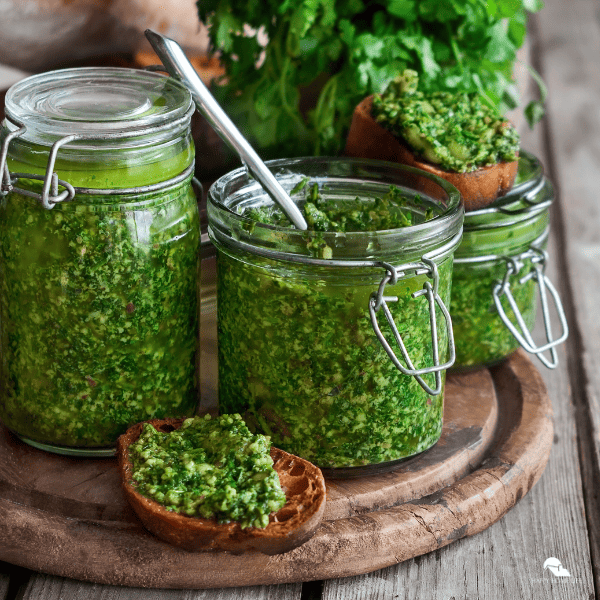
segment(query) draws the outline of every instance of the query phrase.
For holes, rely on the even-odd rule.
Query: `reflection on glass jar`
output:
[[[552,285],[543,273],[546,259],[545,251],[549,232],[549,208],[554,198],[553,186],[544,176],[540,163],[534,156],[522,151],[519,162],[519,170],[515,186],[509,194],[488,208],[465,213],[463,239],[455,255],[451,309],[456,348],[456,361],[453,369],[466,369],[492,365],[502,360],[521,346],[538,356],[546,366],[553,367],[557,365],[554,347],[566,339],[568,331],[561,304]],[[543,299],[544,320],[549,323],[546,302],[553,300],[561,322],[561,332],[554,337],[550,334],[545,344],[536,346],[530,334],[534,326],[540,295]]]
[[[262,189],[241,169],[219,179],[210,190],[208,204],[209,234],[217,249],[219,409],[222,413],[240,412],[252,428],[270,435],[274,445],[318,464],[332,475],[347,476],[384,470],[431,447],[441,435],[444,373],[449,359],[449,323],[444,314],[445,304],[449,302],[453,251],[459,241],[463,214],[456,191],[447,183],[413,169],[373,161],[322,159],[300,159],[270,163],[288,192],[305,176],[319,185],[322,196],[342,206],[358,198],[367,203],[385,194],[393,183],[409,198],[408,210],[418,217],[412,225],[395,230],[307,233],[283,226],[261,224],[243,215],[272,204]],[[387,309],[409,357],[403,357],[387,319],[383,315]],[[397,368],[374,330],[381,330],[402,368]],[[426,290],[434,287],[436,296],[428,303]],[[436,216],[428,221],[422,217],[429,207]],[[301,206],[304,195],[292,196]],[[438,324],[431,329],[432,312]]]
[[[188,91],[165,76],[124,69],[72,69],[33,76],[12,87],[6,98],[7,121],[2,132],[13,189],[0,202],[0,252],[1,380],[0,415],[4,424],[28,443],[56,452],[81,455],[111,455],[117,437],[132,423],[151,418],[192,415],[196,408],[197,295],[199,232],[197,204],[191,185],[194,154],[189,125],[193,105]],[[53,143],[58,150],[53,168],[60,181],[45,190],[43,182]]]

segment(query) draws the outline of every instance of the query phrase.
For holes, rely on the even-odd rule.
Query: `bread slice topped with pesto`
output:
[[[444,178],[455,186],[461,193],[466,210],[475,210],[491,203],[512,188],[518,168],[519,136],[515,128],[475,93],[424,92],[419,90],[417,72],[407,70],[391,82],[383,94],[366,97],[355,109],[344,152],[349,156],[380,159],[411,165]]]
[[[310,539],[321,522],[325,507],[325,483],[320,469],[307,461],[270,446],[269,437],[251,434],[240,415],[233,414],[212,418],[208,415],[184,419],[153,420],[131,426],[118,440],[117,450],[123,490],[127,499],[147,530],[166,542],[189,551],[223,550],[238,553],[253,549],[270,555],[289,551]]]

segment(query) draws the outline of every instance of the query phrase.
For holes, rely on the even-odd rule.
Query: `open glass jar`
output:
[[[209,189],[208,206],[209,234],[217,250],[218,381],[219,409],[222,413],[241,412],[250,427],[271,436],[272,444],[316,463],[331,476],[350,476],[385,470],[433,446],[441,434],[445,369],[453,362],[452,331],[446,307],[450,297],[453,252],[460,240],[463,212],[458,192],[449,183],[415,169],[378,161],[322,158],[279,160],[267,163],[288,192],[306,177],[310,181],[293,199],[302,207],[307,192],[316,181],[321,196],[341,206],[357,199],[367,204],[397,186],[408,200],[407,208],[415,217],[416,224],[396,229],[350,232],[304,232],[288,227],[260,223],[248,216],[249,211],[273,205],[263,188],[241,168],[222,177]],[[428,208],[435,216],[425,221]]]
[[[189,122],[194,109],[189,92],[174,80],[158,74],[127,69],[86,68],[57,71],[30,77],[13,86],[6,95],[6,118],[2,130],[2,194],[0,200],[0,417],[5,425],[29,444],[59,453],[96,456],[114,453],[115,440],[130,425],[143,419],[193,415],[197,405],[196,376],[199,222],[196,198],[191,185],[195,157]]]
[[[549,368],[557,367],[556,346],[564,341],[569,333],[559,296],[544,272],[547,259],[546,248],[549,231],[549,208],[554,198],[553,186],[544,175],[540,161],[530,154],[521,150],[517,179],[511,192],[489,207],[465,214],[463,239],[455,255],[451,311],[456,347],[456,361],[453,368],[463,370],[496,364],[520,347],[535,355]],[[539,297],[541,301],[547,340],[541,345],[536,345],[531,334],[536,318]],[[553,303],[559,319],[561,331],[555,337],[551,329],[550,307]]]

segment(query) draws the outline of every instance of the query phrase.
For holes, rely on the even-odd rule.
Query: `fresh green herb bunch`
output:
[[[416,154],[445,169],[456,172],[468,172],[501,162],[517,161],[519,149],[519,135],[515,128],[492,107],[486,104],[476,92],[472,93],[435,91],[424,93],[418,89],[418,74],[411,70],[406,70],[392,81],[384,93],[373,97],[372,116],[386,129],[406,142]]]
[[[512,78],[517,51],[525,40],[527,14],[542,9],[542,0],[264,0],[197,0],[199,18],[209,26],[211,45],[219,53],[226,70],[225,82],[215,90],[218,99],[264,158],[321,154],[338,154],[342,149],[354,106],[366,95],[381,93],[397,74],[410,67],[418,72],[423,90],[476,92],[502,113],[519,105],[518,92]],[[525,111],[531,125],[544,114],[538,101],[528,106]],[[311,94],[319,94],[314,103],[310,98]],[[260,40],[268,39],[266,46]]]

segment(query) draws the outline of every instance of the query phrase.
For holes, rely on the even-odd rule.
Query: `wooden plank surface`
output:
[[[302,584],[288,584],[205,590],[146,589],[104,585],[81,582],[69,579],[35,573],[31,577],[19,600],[173,600],[301,600]]]
[[[27,569],[8,563],[0,561],[0,600],[14,600],[19,597],[20,592],[24,589],[28,582],[32,572]]]
[[[15,567],[7,563],[0,562],[0,600],[10,600],[14,595],[13,591],[10,587],[10,583],[11,573],[15,575]],[[12,579],[16,582],[16,576]]]
[[[593,563],[597,566],[595,573],[596,589],[600,595],[600,502],[597,494],[600,476],[600,205],[597,199],[600,179],[600,47],[599,6],[597,0],[575,0],[566,4],[560,0],[548,0],[538,18],[541,70],[550,91],[548,103],[548,134],[556,182],[561,194],[564,238],[563,263],[569,274],[569,284],[575,315],[572,323],[569,344],[569,368],[578,418],[578,429],[587,518],[590,532]]]

